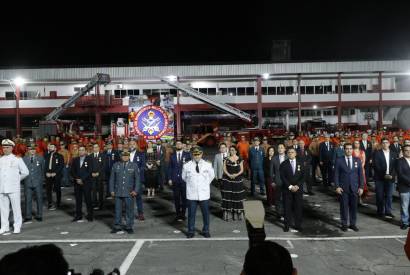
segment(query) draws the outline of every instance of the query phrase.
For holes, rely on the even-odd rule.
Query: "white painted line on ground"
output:
[[[291,254],[291,258],[298,258],[298,255],[296,254]]]
[[[214,237],[212,238],[194,238],[190,239],[184,238],[175,238],[141,239],[58,239],[38,240],[40,239],[32,240],[0,240],[0,244],[6,244],[29,243],[95,243],[128,242],[135,242],[139,241],[148,242],[170,242],[193,241],[246,241],[250,240],[246,237],[222,237],[218,238]],[[387,236],[362,236],[340,237],[267,237],[266,240],[281,241],[332,241],[355,240],[363,240],[386,239],[403,239],[407,238],[407,235],[389,235]]]
[[[144,241],[143,240],[139,240],[135,242],[135,244],[132,248],[127,256],[121,265],[119,269],[120,270],[120,274],[126,275],[126,274],[128,270],[141,248],[144,243]]]
[[[406,242],[401,240],[397,238],[395,240],[399,242],[404,245],[405,243]]]
[[[286,248],[290,249],[294,249],[294,246],[290,240],[287,240],[288,247]]]

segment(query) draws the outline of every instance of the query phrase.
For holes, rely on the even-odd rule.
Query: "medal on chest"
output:
[[[59,162],[57,158],[56,159],[56,163],[55,161],[56,165],[60,163]]]
[[[297,171],[301,171],[301,168],[299,164],[297,167]]]
[[[39,166],[40,165],[39,161],[36,161],[36,166]]]
[[[102,162],[101,157],[99,157],[98,161],[101,162]]]
[[[86,160],[84,163],[85,168],[86,167],[88,167],[88,164]]]
[[[354,166],[355,164],[355,168],[358,168],[358,164],[355,160]]]

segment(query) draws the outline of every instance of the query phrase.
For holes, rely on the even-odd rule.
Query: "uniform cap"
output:
[[[27,146],[29,150],[34,149],[36,149],[37,145],[36,147],[36,144],[30,144]]]
[[[193,148],[192,151],[192,155],[199,155],[203,153],[202,149],[198,146],[197,146]]]
[[[127,151],[123,151],[121,154],[121,156],[130,156],[130,153]]]
[[[3,145],[1,146],[15,146],[15,144],[12,140],[8,139],[3,139],[1,144]]]

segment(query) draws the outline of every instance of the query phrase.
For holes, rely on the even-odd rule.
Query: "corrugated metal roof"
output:
[[[29,69],[6,69],[0,70],[0,80],[8,80],[20,76],[30,81],[84,81],[89,79],[97,73],[105,73],[110,74],[112,80],[156,80],[161,77],[169,75],[176,75],[183,78],[218,77],[227,76],[231,77],[250,76],[260,75],[264,73],[277,74],[320,74],[344,72],[345,73],[375,72],[379,71],[388,72],[403,72],[410,71],[410,60],[397,60],[393,61],[360,61],[338,62],[289,63],[249,64],[221,65],[193,65],[173,66],[129,67],[71,68]]]

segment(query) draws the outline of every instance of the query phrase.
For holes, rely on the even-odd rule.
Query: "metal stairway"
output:
[[[249,114],[228,104],[219,102],[204,94],[186,85],[179,83],[176,81],[172,81],[166,78],[161,78],[162,81],[166,83],[170,86],[183,91],[194,98],[202,102],[210,105],[219,110],[223,112],[228,113],[248,122],[252,122],[252,116]]]
[[[96,86],[99,85],[106,85],[111,82],[110,81],[110,75],[106,74],[102,74],[98,73],[93,77],[87,85],[81,88],[80,91],[75,94],[68,99],[60,106],[55,109],[49,114],[45,117],[46,122],[47,121],[56,120],[60,115],[80,98]]]

